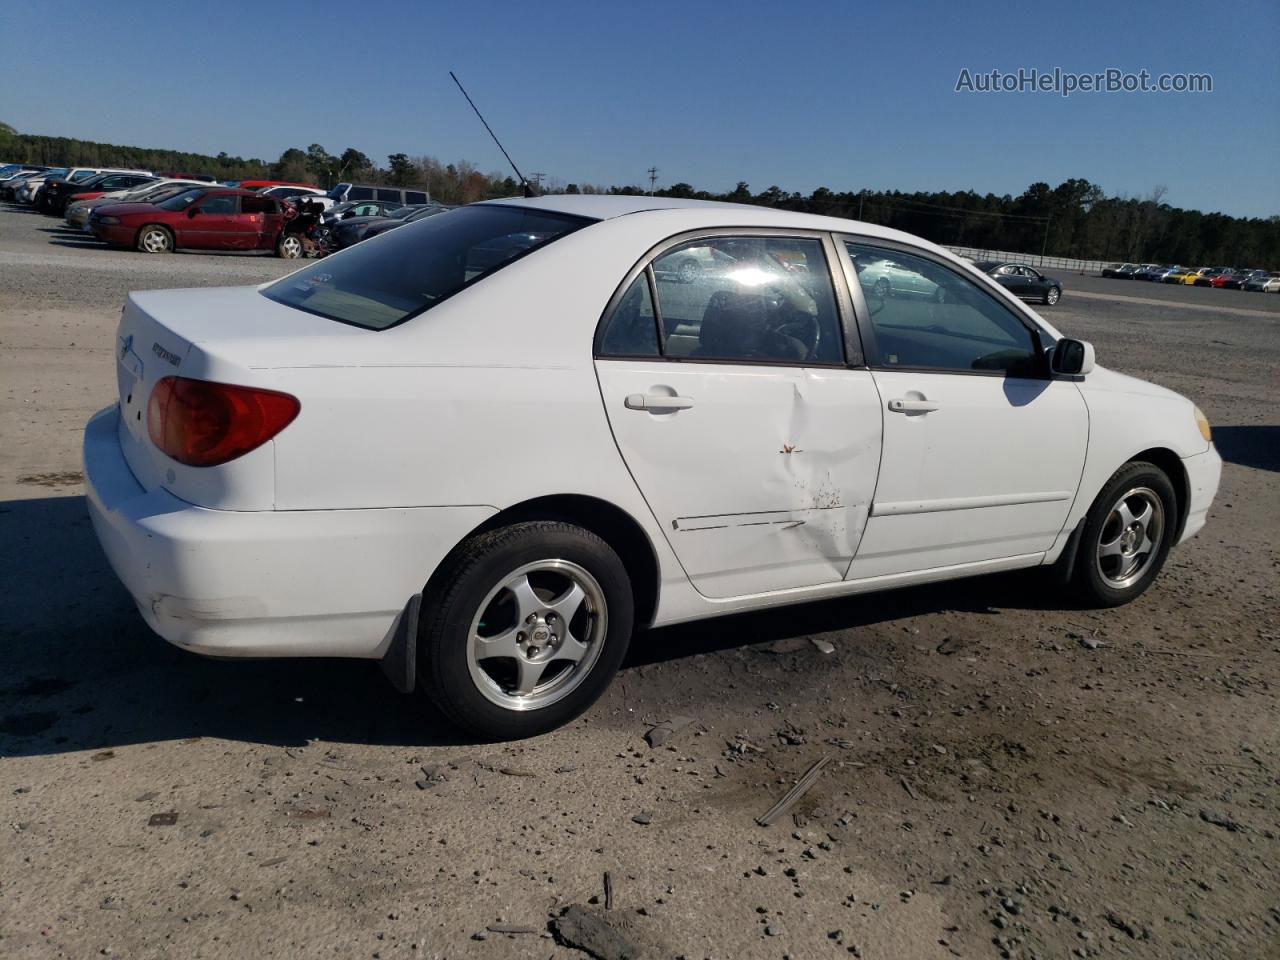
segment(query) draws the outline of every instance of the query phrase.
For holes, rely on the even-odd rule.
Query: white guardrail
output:
[[[1104,266],[1112,262],[1037,255],[1023,253],[958,246],[944,245],[944,248],[956,254],[976,261],[991,260],[1014,262],[1046,270],[1053,269],[1078,273],[1100,273]]]

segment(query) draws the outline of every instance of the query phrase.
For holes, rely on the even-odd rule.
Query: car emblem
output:
[[[127,335],[127,336],[120,338],[120,359],[124,359],[131,350],[133,339],[133,335]]]

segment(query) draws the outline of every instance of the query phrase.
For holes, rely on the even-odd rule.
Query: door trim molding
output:
[[[871,516],[883,516],[930,513],[1007,506],[1054,502],[1070,500],[1074,497],[1074,491],[1052,491],[1046,492],[1006,495],[998,495],[889,502],[876,502],[872,505]]]

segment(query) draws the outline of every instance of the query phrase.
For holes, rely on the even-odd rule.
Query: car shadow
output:
[[[475,744],[421,697],[397,694],[373,662],[350,660],[213,660],[176,649],[151,632],[108,566],[95,540],[83,496],[52,496],[0,502],[0,580],[6,584],[6,601],[0,609],[0,756],[31,756],[205,737],[281,746],[302,746],[312,740],[409,746]],[[1052,595],[1025,575],[998,576],[762,611],[643,632],[634,642],[623,670],[743,646],[846,629],[944,610],[996,613],[1002,608],[1037,608]],[[21,482],[53,489],[80,481],[77,474],[19,478]]]
[[[52,245],[78,250],[87,249],[93,249],[97,250],[108,249],[109,245],[90,236],[86,236],[82,239],[74,240],[69,237],[65,239],[59,239],[51,238],[48,242]]]
[[[1213,441],[1223,459],[1227,462],[1273,472],[1280,472],[1280,425],[1222,426],[1215,425],[1212,429]]]

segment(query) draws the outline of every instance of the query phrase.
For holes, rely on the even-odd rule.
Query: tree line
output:
[[[1166,188],[1157,187],[1144,197],[1108,196],[1101,187],[1083,179],[1070,179],[1054,187],[1038,181],[1016,196],[962,192],[835,191],[823,186],[806,195],[772,186],[755,194],[744,181],[722,194],[679,183],[654,192],[660,196],[737,202],[857,219],[899,229],[945,244],[1085,259],[1277,268],[1280,264],[1280,216],[1246,218],[1177,208],[1165,202]],[[342,181],[426,188],[435,201],[464,203],[519,194],[522,185],[502,172],[483,172],[467,160],[445,163],[429,155],[390,154],[382,166],[353,146],[333,155],[320,144],[286,149],[276,161],[109,144],[20,133],[0,123],[0,160],[55,165],[111,166],[207,174],[222,180],[273,179],[312,183],[325,188]],[[610,186],[569,183],[553,177],[540,184],[543,193],[596,193],[638,195],[648,192],[636,185]]]

